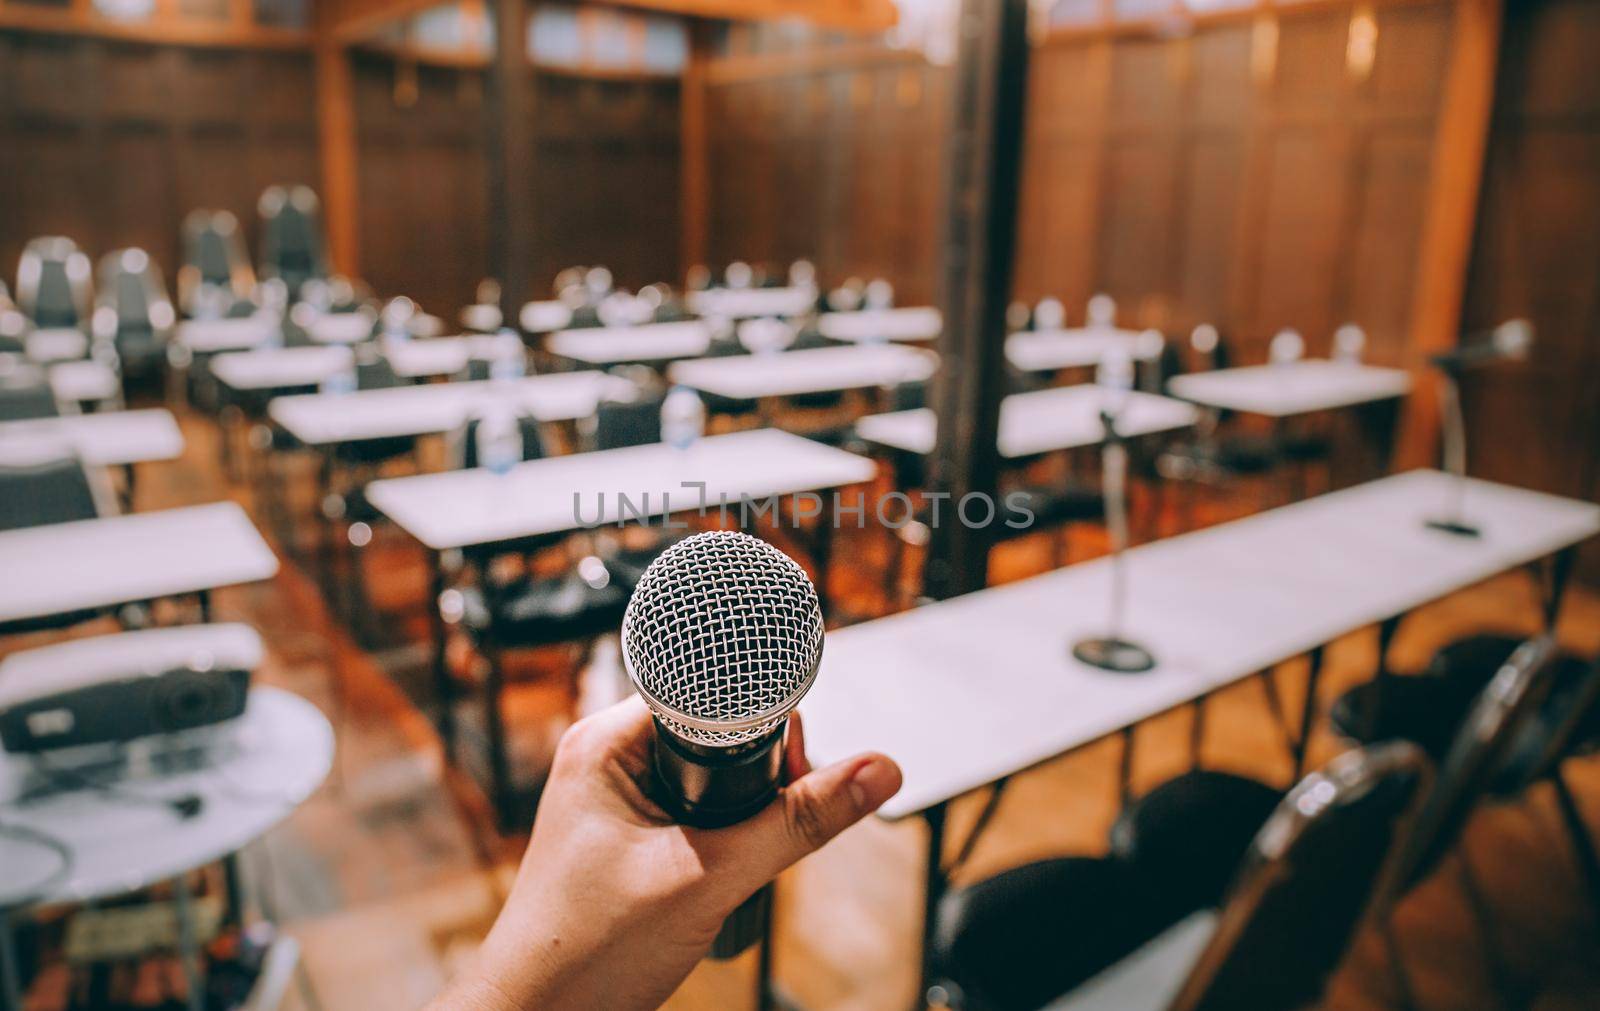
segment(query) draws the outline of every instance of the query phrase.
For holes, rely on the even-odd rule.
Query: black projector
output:
[[[205,669],[179,667],[152,674],[138,673],[24,698],[6,697],[0,710],[0,743],[8,753],[33,753],[85,745],[117,743],[198,728],[234,719],[245,713],[252,671],[242,668],[216,667]]]

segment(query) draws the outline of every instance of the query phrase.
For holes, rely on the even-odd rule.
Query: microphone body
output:
[[[1452,350],[1431,356],[1429,360],[1432,365],[1448,373],[1457,374],[1468,369],[1505,359],[1526,358],[1533,335],[1532,326],[1526,320],[1510,320],[1474,340],[1464,342]]]
[[[666,550],[647,568],[631,598],[622,626],[623,658],[631,680],[654,715],[652,798],[678,823],[699,828],[722,828],[752,817],[772,802],[783,784],[784,748],[788,717],[813,682],[820,664],[824,628],[817,592],[799,565],[765,541],[734,531],[714,531],[685,538]],[[764,936],[770,912],[771,885],[753,894],[728,918],[710,950],[711,958],[726,959],[741,953]]]

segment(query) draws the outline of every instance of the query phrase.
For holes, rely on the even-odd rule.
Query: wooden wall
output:
[[[1353,75],[1346,67],[1353,4],[1319,4],[1280,10],[1259,29],[1253,17],[1207,18],[1181,38],[1113,28],[1057,35],[1033,52],[1016,288],[1018,297],[1062,296],[1075,317],[1089,294],[1103,290],[1117,297],[1127,319],[1177,329],[1210,320],[1252,346],[1286,324],[1303,328],[1314,351],[1347,319],[1369,327],[1375,357],[1402,360],[1441,83],[1451,34],[1451,4],[1443,0],[1377,6],[1377,45],[1369,72]],[[707,257],[718,264],[734,257],[777,259],[812,253],[830,281],[847,272],[890,275],[905,301],[930,299],[945,105],[943,73],[895,53],[842,39],[756,64],[739,52],[764,40],[755,34],[736,37],[710,69],[711,207]]]
[[[1594,61],[1600,50],[1600,4],[1578,0],[1542,0],[1508,5],[1495,114],[1464,315],[1467,328],[1487,327],[1511,316],[1526,316],[1535,323],[1537,338],[1528,363],[1479,373],[1466,390],[1471,467],[1478,475],[1600,502],[1600,76]],[[1588,580],[1600,585],[1600,545],[1590,544],[1582,571]]]
[[[488,273],[484,70],[469,66],[402,66],[388,54],[356,53],[354,67],[358,152],[362,273],[378,291],[411,293],[428,310],[448,314],[471,300],[476,283]],[[534,291],[542,296],[557,271],[572,264],[605,264],[629,287],[679,277],[679,83],[673,78],[580,76],[541,69],[530,80],[534,120],[534,218],[525,225],[535,231]],[[414,99],[403,85],[397,101],[396,76],[415,73]]]
[[[10,284],[24,243],[38,234],[66,234],[95,258],[120,246],[142,246],[161,264],[170,287],[180,255],[180,222],[187,212],[198,207],[228,208],[239,217],[254,248],[257,198],[265,187],[276,182],[318,182],[313,84],[309,53],[291,49],[208,49],[73,35],[0,31],[0,269]]]

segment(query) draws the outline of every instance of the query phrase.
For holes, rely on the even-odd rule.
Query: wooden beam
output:
[[[710,59],[710,38],[705,23],[691,23],[690,28],[690,49],[681,84],[680,128],[681,248],[679,278],[691,267],[707,262],[710,207],[709,142],[707,123],[708,82],[707,70]]]
[[[322,31],[335,39],[346,42],[363,41],[391,23],[402,20],[440,4],[441,0],[318,0]]]
[[[191,19],[155,19],[140,23],[123,23],[70,9],[39,7],[15,3],[0,3],[0,28],[54,34],[95,37],[142,43],[186,46],[279,49],[304,49],[311,46],[314,37],[310,31],[256,25],[240,26],[227,21],[203,21]]]
[[[881,31],[894,25],[897,17],[893,0],[604,0],[614,6],[636,8],[699,18],[734,20],[778,20],[799,19],[821,27],[840,30],[866,32]]]
[[[1460,0],[1455,4],[1451,54],[1433,143],[1430,177],[1411,314],[1410,364],[1417,380],[1404,408],[1395,458],[1397,467],[1432,465],[1436,462],[1439,418],[1437,378],[1426,365],[1428,356],[1457,344],[1480,199],[1484,165],[1491,125],[1503,18],[1503,0]]]
[[[939,421],[932,476],[934,489],[949,495],[939,522],[933,526],[925,575],[925,592],[939,599],[979,589],[987,583],[988,556],[996,524],[1003,522],[997,495],[1000,460],[998,446],[999,409],[1006,387],[1004,362],[1005,314],[1013,280],[1028,71],[1027,0],[963,0],[959,54],[952,81],[953,112],[950,127],[942,256],[942,306],[945,324],[939,343],[944,366],[935,385],[933,402]],[[968,513],[972,526],[962,521],[958,507],[971,495],[974,510],[986,495],[996,514],[983,524],[986,509]]]
[[[495,45],[489,71],[488,133],[490,269],[500,285],[502,314],[506,324],[514,327],[521,307],[527,300],[531,282],[533,221],[531,147],[530,63],[527,53],[528,8],[525,0],[491,0],[490,10],[496,22]]]
[[[349,52],[335,39],[325,36],[319,39],[315,50],[317,122],[319,138],[323,201],[330,256],[335,271],[352,278],[360,276],[359,239],[359,199],[356,128]]]

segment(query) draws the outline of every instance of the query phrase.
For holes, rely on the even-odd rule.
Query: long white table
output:
[[[1001,456],[1010,459],[1099,444],[1106,436],[1099,414],[1105,391],[1092,383],[1010,395],[1001,404],[998,442]],[[932,453],[936,444],[937,418],[931,409],[924,408],[867,416],[856,422],[856,432],[869,442],[916,454]],[[1134,392],[1127,395],[1116,426],[1120,435],[1132,438],[1188,427],[1196,422],[1199,412],[1190,404],[1157,395]]]
[[[255,349],[267,344],[281,335],[281,321],[276,315],[259,312],[246,317],[183,321],[177,325],[174,339],[192,352],[205,354]]]
[[[278,560],[237,503],[221,502],[204,505],[72,522],[0,532],[0,625],[78,611],[210,590],[269,578],[277,572]]]
[[[9,447],[63,445],[70,447],[86,464],[97,466],[115,466],[174,459],[181,455],[185,440],[171,412],[164,409],[142,409],[66,416],[0,423],[0,456],[4,456]]]
[[[1405,370],[1316,359],[1304,359],[1290,363],[1233,368],[1178,376],[1169,381],[1168,390],[1175,396],[1210,407],[1272,417],[1285,417],[1403,397],[1411,390],[1412,380]]]
[[[737,319],[768,316],[787,317],[804,315],[816,304],[817,292],[810,288],[785,287],[777,288],[728,289],[719,288],[688,292],[687,305],[690,310],[701,316]]]
[[[741,495],[754,499],[844,486],[871,480],[877,468],[870,460],[774,429],[759,429],[705,437],[683,451],[661,443],[526,461],[502,476],[481,468],[375,481],[366,488],[369,501],[426,547],[438,551],[483,545],[578,529],[586,524],[613,523],[621,517],[619,494],[652,515],[695,510],[703,504],[714,510],[723,499],[735,510]],[[684,488],[684,482],[704,482],[704,489]]]
[[[24,342],[25,353],[28,358],[39,363],[49,363],[81,359],[87,356],[90,344],[89,339],[85,332],[75,327],[38,328],[27,335]]]
[[[691,320],[630,326],[587,328],[559,331],[549,335],[544,346],[551,353],[590,364],[605,365],[635,362],[656,362],[698,357],[704,355],[710,347],[711,329],[704,321]]]
[[[339,370],[349,367],[354,352],[346,346],[307,346],[303,347],[275,348],[218,354],[210,363],[210,371],[217,380],[238,392],[250,392],[316,386]]]
[[[549,333],[568,326],[572,317],[572,310],[565,304],[557,300],[535,300],[525,304],[519,312],[519,322],[523,330],[531,334]]]
[[[604,396],[632,389],[625,380],[596,371],[536,375],[507,381],[493,380],[416,385],[342,393],[289,395],[274,398],[268,405],[268,416],[305,445],[328,445],[395,437],[437,434],[457,429],[487,402],[504,399],[538,420],[550,422],[589,417]]]
[[[396,375],[404,379],[434,378],[459,373],[474,359],[488,360],[505,353],[521,354],[525,350],[521,340],[514,335],[470,334],[426,339],[388,340],[383,341],[383,355],[390,363]]]
[[[1063,369],[1095,367],[1108,353],[1118,350],[1136,361],[1149,361],[1159,357],[1164,342],[1160,335],[1153,332],[1111,328],[1086,327],[1043,331],[1030,331],[1011,334],[1006,341],[1005,353],[1012,366],[1026,372],[1050,372]]]
[[[363,342],[372,336],[377,316],[363,311],[318,314],[305,329],[307,336],[316,343],[328,345],[347,345]]]
[[[120,382],[116,372],[104,363],[90,359],[62,362],[48,366],[48,378],[57,401],[82,404],[113,400],[121,395]]]
[[[929,379],[938,367],[938,358],[933,352],[896,345],[859,345],[681,361],[673,364],[668,371],[670,380],[708,393],[733,399],[757,399],[875,387]]]
[[[883,340],[909,342],[931,341],[938,336],[942,328],[942,316],[938,309],[931,307],[904,307],[900,308],[823,313],[817,320],[818,331],[828,339],[861,343]]]

